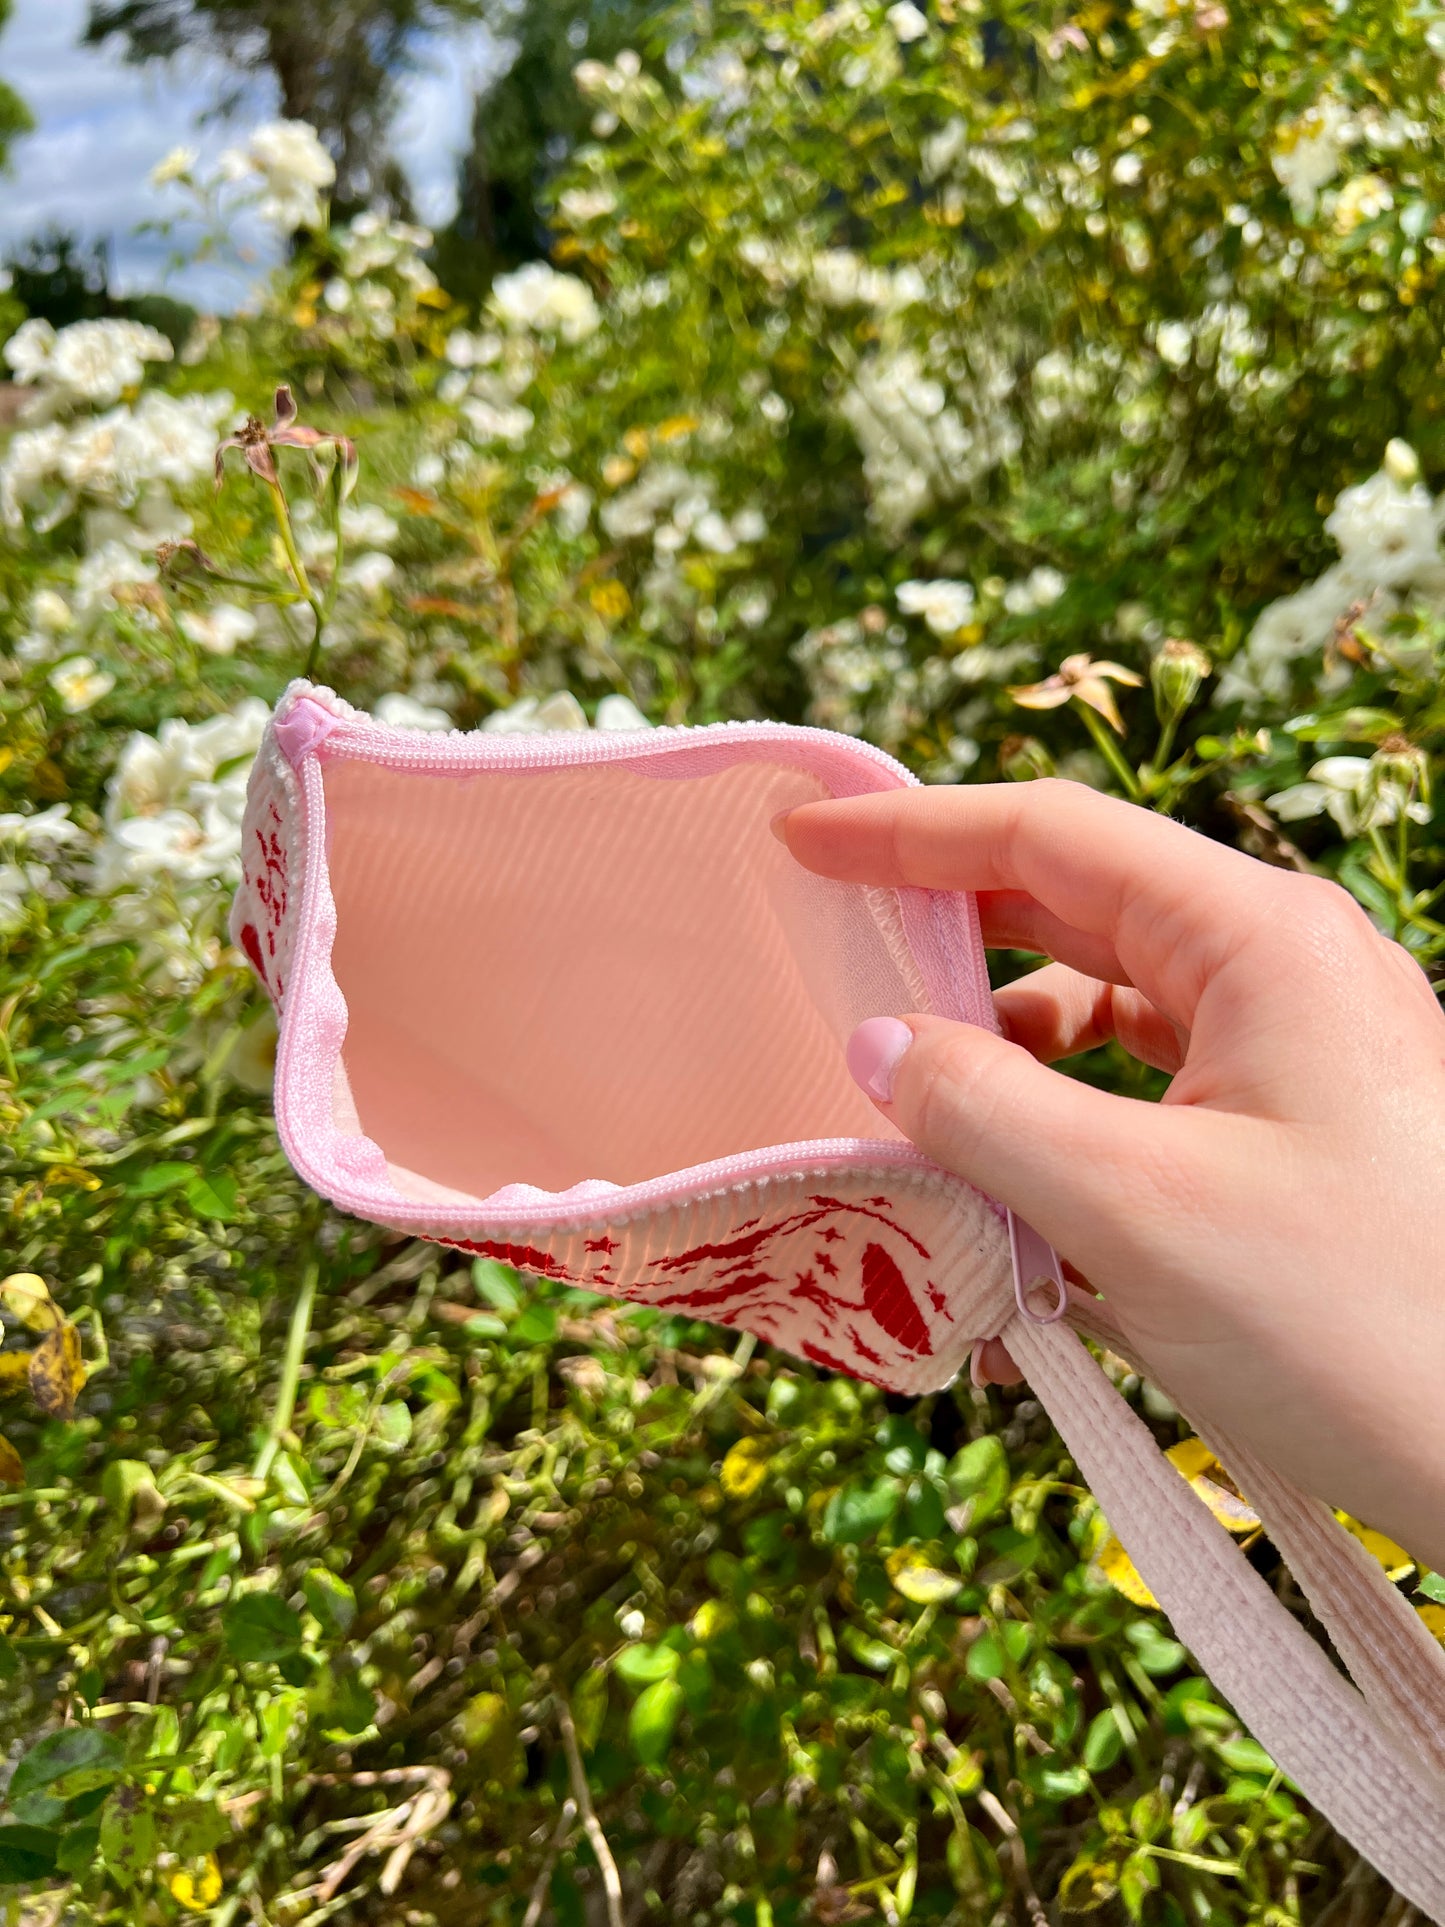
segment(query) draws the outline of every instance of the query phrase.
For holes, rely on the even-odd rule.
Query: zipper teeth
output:
[[[919,780],[892,756],[868,742],[817,728],[766,721],[723,722],[696,726],[663,727],[647,731],[536,732],[512,747],[502,733],[490,738],[485,731],[414,732],[394,730],[359,716],[347,719],[319,745],[322,758],[366,759],[389,767],[422,771],[468,765],[478,771],[518,769],[550,764],[602,763],[644,751],[680,752],[705,736],[717,741],[780,739],[815,744],[835,755],[850,754],[884,770],[911,788]]]

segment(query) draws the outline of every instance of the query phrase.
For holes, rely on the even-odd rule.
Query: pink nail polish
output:
[[[897,1069],[913,1040],[913,1032],[900,1020],[893,1017],[879,1017],[866,1020],[853,1031],[846,1048],[846,1061],[853,1079],[869,1094],[884,1104],[891,1100]]]

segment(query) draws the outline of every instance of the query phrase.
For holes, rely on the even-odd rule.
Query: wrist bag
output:
[[[1188,1417],[1240,1482],[1323,1623],[1350,1678],[1310,1639],[1171,1465],[1079,1339],[1080,1330],[1129,1355],[1104,1303],[1067,1290],[1055,1255],[1032,1230],[897,1135],[848,1076],[842,1046],[864,1017],[927,1011],[996,1028],[974,902],[966,893],[861,888],[806,873],[769,831],[777,813],[808,800],[898,788],[915,780],[885,754],[848,737],[763,722],[611,733],[439,734],[382,726],[323,689],[295,683],[278,706],[251,776],[233,932],[280,1012],[275,1109],[283,1148],[303,1180],[347,1212],[545,1277],[742,1329],[811,1362],[911,1395],[946,1387],[985,1338],[1001,1335],[1176,1632],[1282,1770],[1406,1898],[1445,1927],[1445,1657],[1413,1610],[1327,1510],[1212,1427],[1206,1411]]]

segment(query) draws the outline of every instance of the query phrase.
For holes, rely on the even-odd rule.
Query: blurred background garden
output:
[[[271,1011],[225,933],[248,769],[270,704],[305,665],[352,703],[418,729],[576,730],[770,716],[864,735],[933,783],[1072,777],[1168,812],[1271,863],[1333,875],[1435,975],[1445,942],[1445,865],[1431,802],[1445,744],[1445,296],[1445,8],[1430,1],[692,0],[92,0],[88,13],[25,1],[0,36],[0,360],[0,1754],[0,1914],[9,1923],[505,1924],[912,1922],[1402,1927],[1416,1916],[1311,1812],[1172,1639],[1026,1388],[892,1398],[700,1324],[610,1303],[342,1218],[301,1190],[274,1140]],[[1242,1498],[1157,1392],[1105,1359],[1178,1464],[1295,1611],[1308,1611]],[[251,417],[272,424],[284,384],[304,424],[355,443],[359,466],[278,448],[279,486],[215,451]],[[1361,1522],[1353,1527],[1441,1637],[1445,1582]],[[1110,1047],[1070,1068],[1143,1096],[1162,1084]]]

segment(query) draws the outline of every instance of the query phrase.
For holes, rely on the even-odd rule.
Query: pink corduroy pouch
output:
[[[380,725],[324,689],[296,683],[278,705],[252,773],[232,931],[278,1008],[276,1115],[283,1147],[302,1179],[344,1211],[535,1274],[750,1332],[800,1358],[911,1395],[946,1387],[985,1338],[1002,1335],[1173,1627],[1283,1771],[1411,1902],[1445,1927],[1445,1657],[1413,1609],[1329,1512],[1192,1411],[1188,1417],[1247,1492],[1327,1630],[1349,1679],[1304,1632],[1171,1465],[1085,1347],[1080,1331],[1129,1356],[1105,1303],[1066,1289],[1055,1255],[1028,1227],[897,1135],[848,1076],[843,1045],[863,1018],[923,1011],[996,1028],[975,906],[966,893],[873,889],[819,878],[801,869],[769,830],[776,814],[805,801],[899,788],[915,780],[887,755],[849,737],[774,724],[535,735],[428,733]]]

